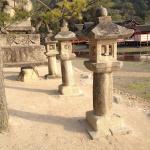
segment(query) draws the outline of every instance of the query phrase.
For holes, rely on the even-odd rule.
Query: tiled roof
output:
[[[150,25],[137,25],[136,28],[136,32],[150,32]]]

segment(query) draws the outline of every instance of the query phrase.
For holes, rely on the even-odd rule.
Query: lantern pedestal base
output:
[[[82,95],[82,93],[80,89],[75,85],[71,85],[67,86],[65,85],[61,85],[60,84],[59,89],[60,94],[70,96],[75,96]]]
[[[31,67],[23,67],[22,66],[21,71],[18,77],[18,81],[26,82],[35,81],[33,80],[38,80],[39,79],[39,75],[37,70],[35,68]]]
[[[125,128],[123,120],[119,115],[113,114],[109,116],[105,115],[107,116],[96,116],[93,111],[89,111],[87,112],[86,113],[86,119],[88,123],[92,129],[93,130],[89,129],[88,128],[88,132],[91,138],[94,139],[99,139],[99,138],[111,135],[118,134],[127,134],[131,131],[129,129]]]
[[[46,79],[51,79],[60,78],[60,76],[58,75],[54,75],[48,74],[43,77]]]

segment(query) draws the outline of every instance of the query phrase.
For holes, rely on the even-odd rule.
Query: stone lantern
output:
[[[51,33],[49,33],[45,40],[46,46],[46,51],[45,55],[47,56],[48,60],[48,74],[46,75],[45,76],[46,79],[55,78],[59,77],[58,76],[58,71],[57,64],[56,55],[60,54],[59,53],[57,50],[56,43],[57,45],[57,41],[52,40],[52,38],[53,34]]]
[[[109,134],[121,131],[124,129],[123,121],[121,117],[117,114],[113,114],[112,110],[113,92],[113,72],[118,70],[122,67],[121,62],[117,61],[117,39],[120,38],[125,38],[130,37],[133,33],[134,31],[130,29],[125,28],[113,23],[112,22],[111,16],[107,16],[107,9],[102,7],[98,9],[96,14],[98,18],[98,22],[91,28],[86,33],[86,38],[87,36],[89,40],[90,50],[90,57],[89,61],[85,61],[84,63],[87,68],[91,71],[93,72],[93,110],[86,113],[86,119],[94,131],[95,132],[92,132],[88,131],[92,138],[95,138],[101,136],[109,135]]]
[[[73,41],[76,37],[74,32],[69,31],[68,27],[68,23],[64,21],[63,24],[62,28],[61,26],[61,30],[55,37],[55,39],[59,41],[60,59],[61,63],[62,82],[62,83],[59,87],[59,92],[63,95],[80,95],[81,93],[80,89],[76,86],[74,77],[74,73],[72,63],[72,59],[76,58],[75,57],[75,55],[72,51],[72,39]]]

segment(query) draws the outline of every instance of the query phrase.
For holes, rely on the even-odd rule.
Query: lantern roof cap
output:
[[[99,9],[98,7],[96,10],[96,17],[104,16],[108,16],[108,12],[106,8],[101,5]]]
[[[96,17],[98,18],[94,25],[89,28],[86,32],[86,33],[89,38],[100,39],[112,39],[123,38],[127,38],[131,36],[134,32],[134,30],[125,28],[125,27],[120,26],[112,22],[112,20],[111,16],[107,16],[107,9],[101,6],[101,8],[97,12]]]
[[[48,43],[46,44],[51,43],[57,43],[57,41],[55,41],[53,31],[51,30],[50,29],[45,39],[45,43]]]
[[[68,23],[65,21],[64,20],[61,28],[61,30],[55,37],[56,40],[64,41],[67,40],[72,40],[76,38],[76,36],[74,32],[70,31],[69,32]]]

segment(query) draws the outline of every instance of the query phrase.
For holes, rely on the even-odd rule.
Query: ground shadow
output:
[[[19,74],[19,72],[15,71],[3,71],[3,73],[7,75],[8,74]]]
[[[78,117],[65,117],[61,116],[53,115],[38,114],[29,112],[21,111],[22,110],[9,109],[9,113],[12,117],[13,116],[21,118],[28,120],[33,121],[44,123],[56,124],[59,125],[63,126],[65,130],[72,132],[76,132],[85,133],[86,131],[84,127],[83,126],[80,121],[83,120],[84,120],[84,118]]]
[[[4,78],[8,80],[16,81],[18,77],[19,73],[20,72],[14,72],[8,71],[4,71]]]
[[[7,88],[11,89],[15,89],[23,91],[36,92],[41,93],[45,93],[49,95],[58,96],[59,94],[58,90],[51,90],[41,89],[37,89],[22,87],[18,87],[8,86],[4,86]]]
[[[147,117],[150,117],[150,113],[147,113]]]
[[[5,79],[15,81],[17,81],[18,77],[19,74],[17,75],[5,76]]]

